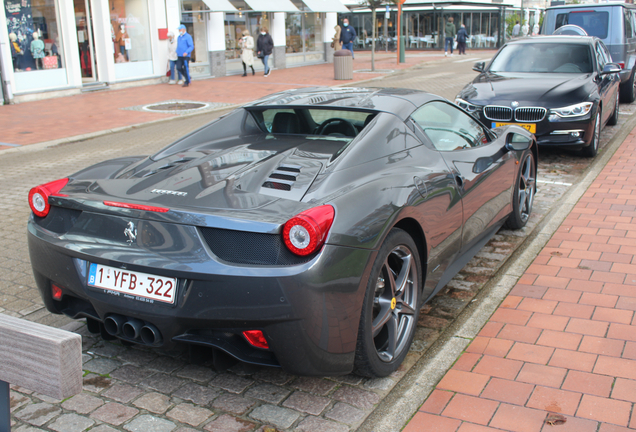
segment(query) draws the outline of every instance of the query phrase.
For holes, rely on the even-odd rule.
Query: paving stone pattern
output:
[[[75,331],[82,336],[85,375],[83,393],[63,401],[57,401],[15,386],[10,390],[13,431],[24,432],[35,430],[112,432],[117,431],[246,431],[285,430],[342,432],[356,429],[452,322],[558,199],[576,179],[589,162],[576,155],[554,152],[542,153],[539,176],[553,182],[540,184],[535,204],[535,210],[527,227],[519,232],[501,230],[493,239],[432,302],[423,308],[413,346],[403,365],[388,378],[368,379],[352,375],[332,378],[297,377],[276,369],[239,365],[219,374],[208,365],[191,365],[183,351],[164,351],[104,341],[88,332],[83,321],[72,321],[63,316],[50,314],[44,308],[32,276],[25,238],[25,222],[29,215],[26,197],[30,187],[62,177],[91,164],[114,157],[152,153],[186,132],[205,123],[218,114],[184,118],[167,123],[41,150],[4,154],[0,161],[0,206],[3,210],[3,223],[0,227],[0,313]],[[402,85],[432,90],[429,86],[453,86],[441,76],[430,80],[431,69],[421,68],[403,76]],[[616,128],[604,130],[603,144]]]

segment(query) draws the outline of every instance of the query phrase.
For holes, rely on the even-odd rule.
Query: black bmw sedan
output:
[[[505,44],[487,66],[482,62],[476,63],[473,69],[481,73],[457,95],[455,102],[491,128],[495,128],[510,124],[516,124],[525,128],[536,136],[539,145],[559,145],[581,150],[585,156],[594,157],[598,151],[600,131],[605,124],[615,125],[618,119],[620,67],[612,62],[611,55],[602,41],[595,37],[585,36],[540,36],[515,40]]]

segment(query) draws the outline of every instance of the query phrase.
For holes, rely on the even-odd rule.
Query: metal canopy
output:
[[[238,10],[233,6],[232,6],[228,0],[203,0],[207,7],[213,12],[237,12]]]
[[[348,13],[351,11],[339,0],[302,0],[305,5],[313,12],[339,12]]]
[[[252,10],[260,12],[299,12],[299,10],[292,4],[290,0],[244,0]]]
[[[502,7],[507,8],[514,8],[514,5],[510,4],[485,2],[486,1],[454,0],[431,0],[427,1],[417,0],[408,0],[402,5],[404,10],[417,10],[418,8],[427,9],[431,8],[439,10],[444,9],[450,6],[460,6],[466,9],[470,9],[472,7],[485,7],[493,9],[498,9]],[[352,12],[369,12],[371,11],[368,6],[362,5],[359,3],[356,5],[350,4],[350,1],[347,1],[348,6]],[[375,9],[380,13],[384,11],[383,7]],[[390,10],[395,11],[394,6],[392,6]]]

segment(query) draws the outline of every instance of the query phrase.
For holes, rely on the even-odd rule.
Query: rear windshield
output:
[[[589,45],[571,44],[535,43],[537,44],[514,44],[505,46],[495,58],[490,66],[489,71],[494,72],[549,73],[591,73],[593,69],[592,54]]]
[[[556,16],[556,25],[555,30],[562,26],[567,24],[576,25],[584,29],[588,35],[598,37],[604,40],[608,34],[609,13],[605,11],[583,10],[581,11],[575,11],[567,13],[561,13]]]
[[[328,136],[336,138],[353,138],[358,135],[376,114],[372,112],[354,110],[332,109],[317,109],[300,107],[298,108],[278,108],[266,109],[250,108],[250,112],[263,132],[278,134],[294,134]]]

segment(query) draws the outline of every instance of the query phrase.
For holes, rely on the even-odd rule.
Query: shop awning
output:
[[[236,8],[230,4],[229,0],[203,0],[207,7],[213,12],[239,12]]]
[[[347,13],[352,12],[339,0],[302,0],[305,5],[313,12],[340,12]]]
[[[299,10],[292,4],[290,0],[244,0],[252,10],[259,12],[299,12]]]

